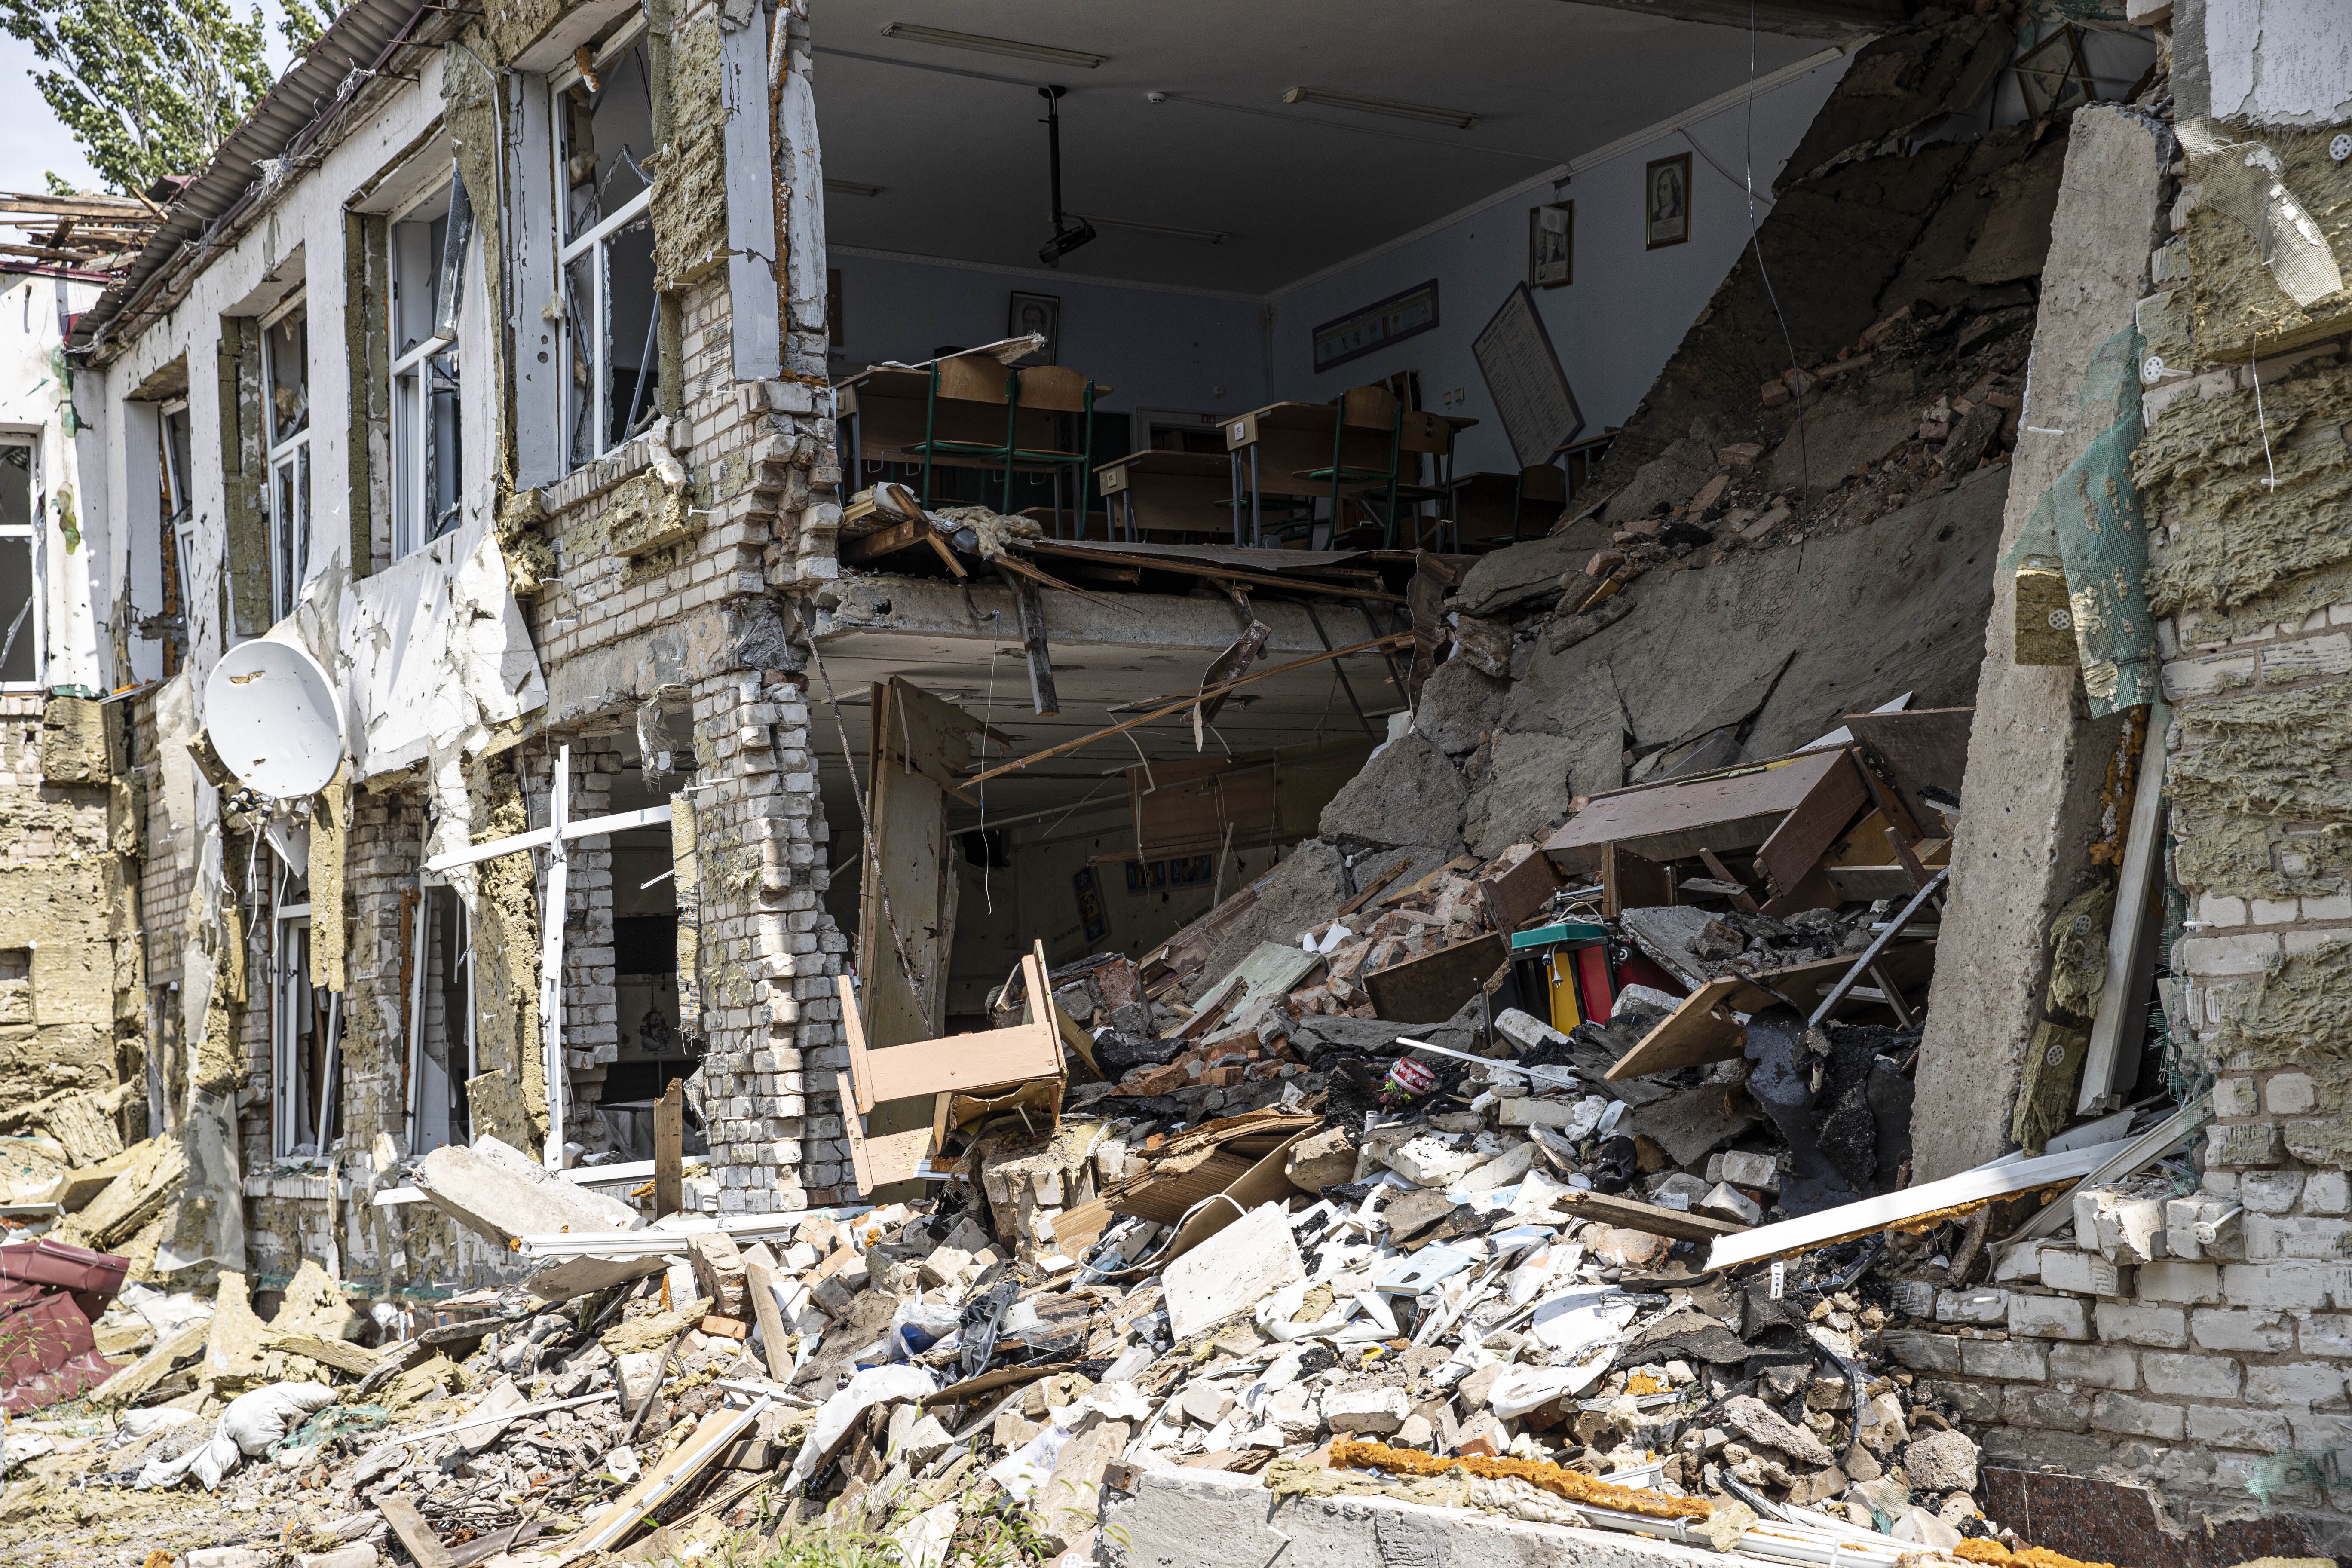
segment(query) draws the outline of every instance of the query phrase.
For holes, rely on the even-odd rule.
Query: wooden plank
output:
[[[1603,918],[1615,920],[1626,909],[1670,906],[1675,901],[1671,867],[1650,860],[1619,844],[1603,845],[1600,852]]]
[[[961,775],[970,765],[972,737],[984,728],[979,720],[895,675],[885,689],[888,706],[875,755],[885,764],[910,768],[973,805],[978,802],[963,793]]]
[[[1696,990],[1614,1063],[1604,1077],[1613,1081],[1736,1058],[1744,1050],[1745,1030],[1730,1018],[1733,1013],[1751,1014],[1774,1005],[1795,1005],[1809,1014],[1821,993],[1853,967],[1853,956],[1842,955],[1745,977],[1717,977]],[[1922,984],[1932,973],[1935,945],[1932,941],[1889,946],[1879,961],[1898,985]],[[1867,998],[1853,998],[1853,1006],[1880,1006]]]
[[[1644,858],[1662,862],[1696,856],[1700,849],[1742,849],[1762,844],[1785,816],[1802,803],[1823,776],[1849,763],[1840,751],[1803,755],[1722,774],[1643,785],[1599,796],[1549,839],[1544,848],[1564,872],[1600,869],[1599,847],[1612,842]]]
[[[1213,692],[1202,691],[1190,694],[1131,718],[1006,763],[964,780],[967,788],[980,784],[1189,710]],[[1225,690],[1351,655],[1390,648],[1410,641],[1410,632],[1388,636],[1253,670],[1219,689]]]
[[[851,1108],[853,1089],[847,1074],[836,1074],[836,1083],[844,1103],[844,1133],[850,1146],[853,1170],[861,1195],[890,1184],[917,1180],[919,1169],[935,1150],[936,1137],[933,1126],[923,1125],[868,1137],[857,1114]]]
[[[419,1568],[452,1568],[453,1558],[431,1527],[425,1521],[408,1495],[397,1493],[378,1499],[377,1508]]]
[[[1411,1026],[1445,1023],[1506,961],[1508,947],[1504,935],[1490,932],[1360,976],[1380,1019]]]
[[[1770,834],[1757,853],[1756,864],[1778,899],[1791,896],[1811,873],[1824,854],[1869,801],[1868,792],[1856,764],[1841,750],[1829,754],[1830,764]]]
[[[1343,919],[1355,913],[1377,895],[1410,864],[1410,858],[1401,857],[1383,871],[1361,887],[1358,892],[1339,909],[1337,918]]]
[[[859,565],[905,550],[922,546],[937,538],[929,519],[919,518],[899,521],[840,544],[837,555],[844,564]]]
[[[2170,709],[2159,695],[2149,709],[2141,754],[2142,760],[2118,877],[2101,998],[2092,1026],[2078,1095],[2078,1115],[2116,1109],[2127,1094],[2138,1065],[2138,1044],[2125,1048],[2126,1025],[2144,1021],[2153,966],[2140,962],[2154,937],[2151,891],[2162,863],[2163,782]]]
[[[1933,787],[1958,800],[1961,793],[1975,710],[1969,708],[1847,714],[1845,723],[1852,734],[1884,763],[1906,808],[1925,826],[1937,818],[1924,804],[1923,789]]]
[[[922,1397],[919,1402],[921,1408],[929,1409],[971,1402],[988,1394],[1027,1384],[1076,1367],[1079,1363],[1068,1361],[1051,1363],[1034,1363],[996,1368],[955,1384]]]
[[[682,1207],[683,1128],[682,1079],[673,1079],[667,1086],[655,1110],[654,1129],[655,1153],[654,1200],[656,1219],[677,1211]]]
[[[1218,1150],[1182,1171],[1147,1170],[1143,1174],[1115,1184],[1102,1196],[1112,1213],[1173,1226],[1194,1204],[1226,1190],[1253,1167],[1251,1159]]]
[[[793,1353],[786,1342],[789,1334],[774,1289],[778,1270],[767,1260],[772,1256],[763,1242],[744,1255],[744,1265],[754,1316],[760,1326],[763,1352],[771,1377],[788,1386],[796,1370]]]
[[[1675,1210],[1621,1196],[1572,1188],[1553,1200],[1555,1206],[1564,1208],[1579,1218],[1593,1220],[1617,1227],[1682,1240],[1710,1242],[1745,1233],[1749,1227],[1700,1215]]]

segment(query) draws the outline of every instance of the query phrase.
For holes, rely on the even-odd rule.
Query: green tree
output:
[[[163,174],[197,173],[273,83],[264,58],[265,26],[258,6],[242,22],[224,0],[0,0],[0,26],[32,47],[46,68],[34,73],[34,82],[49,106],[86,149],[93,169],[122,193],[142,191]]]

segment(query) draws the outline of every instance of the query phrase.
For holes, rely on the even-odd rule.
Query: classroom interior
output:
[[[1082,736],[1199,684],[1223,641],[1281,613],[1274,647],[1342,647],[1399,627],[1416,550],[1456,560],[1542,535],[1576,509],[1601,457],[1769,215],[1782,168],[1870,32],[1843,0],[1751,7],[1702,0],[1671,8],[1543,0],[1078,7],[1040,0],[828,0],[811,15],[824,178],[831,352],[845,496],[897,482],[935,511],[967,505],[1027,517],[1071,547],[1053,594],[1056,710],[1036,710],[1007,588],[966,580],[934,552],[843,531],[845,584],[871,573],[902,580],[871,627],[823,625],[810,700],[835,871],[825,901],[845,930],[858,930],[864,818],[877,686],[904,679],[981,722],[963,775]],[[986,1027],[984,999],[1039,936],[1051,963],[1112,950],[1139,957],[1314,834],[1316,813],[1405,718],[1399,662],[1371,652],[1268,679],[1203,730],[1160,721],[947,797],[948,1028]],[[2114,97],[2147,65],[2144,39],[2087,29],[2071,35],[2087,77]],[[1966,139],[2028,114],[2007,74],[1979,114],[1921,129],[1921,140]],[[1212,556],[1318,588],[1186,576],[1181,560]],[[1035,331],[1038,353],[972,353]]]

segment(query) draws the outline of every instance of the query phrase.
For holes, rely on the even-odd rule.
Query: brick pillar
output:
[[[822,913],[818,886],[826,831],[808,738],[808,708],[795,676],[747,670],[697,682],[693,689],[696,732],[702,766],[693,795],[701,873],[698,904],[680,914],[698,927],[705,1061],[702,1077],[722,1212],[772,1212],[839,1201],[846,1158],[837,1115],[810,1115],[815,1090],[843,1066],[834,984],[846,943]]]

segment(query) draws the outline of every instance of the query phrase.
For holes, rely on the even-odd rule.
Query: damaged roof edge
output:
[[[270,185],[262,165],[300,151],[386,67],[394,52],[404,44],[420,42],[410,35],[442,7],[412,0],[355,0],[334,18],[310,50],[293,64],[218,148],[207,166],[180,192],[133,263],[73,325],[68,347],[85,353],[98,347],[110,327],[143,294],[165,276],[184,248],[200,246]]]

